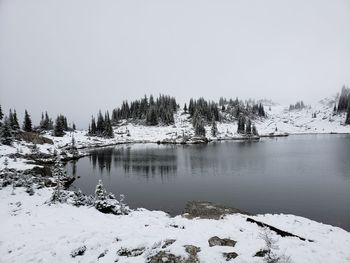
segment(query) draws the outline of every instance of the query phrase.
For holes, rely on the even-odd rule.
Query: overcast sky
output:
[[[90,116],[100,110],[116,108],[124,99],[135,99],[147,94],[163,93],[173,95],[182,103],[192,97],[203,97],[216,100],[221,96],[247,98],[269,98],[282,103],[291,103],[302,98],[309,103],[338,92],[343,84],[350,85],[350,0],[220,0],[216,1],[194,0],[109,0],[0,0],[0,103],[6,111],[13,106],[21,114],[26,107],[37,122],[42,110],[47,110],[52,117],[61,112],[85,127]]]

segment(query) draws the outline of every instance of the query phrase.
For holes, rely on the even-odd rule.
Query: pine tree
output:
[[[62,116],[63,123],[63,127],[65,131],[68,131],[68,125],[67,118],[64,116]]]
[[[65,176],[66,176],[63,166],[61,162],[60,156],[57,154],[55,158],[55,161],[54,166],[52,169],[52,173],[55,178],[56,178],[56,182],[57,184],[51,199],[53,203],[54,202],[63,202],[61,194],[62,188],[62,181]]]
[[[183,109],[186,114],[187,112],[187,107],[186,102]]]
[[[9,117],[5,117],[3,125],[1,130],[1,134],[0,139],[1,139],[1,143],[5,145],[11,145],[13,140],[13,136],[11,127],[10,122],[8,118]]]
[[[11,122],[11,127],[13,131],[16,131],[20,129],[20,127],[18,121],[16,110],[15,109],[12,115]]]
[[[265,117],[266,115],[265,116],[265,111],[263,106],[261,103],[259,104],[258,115],[261,117]]]
[[[54,129],[54,136],[60,137],[64,136],[65,132],[64,131],[64,117],[62,115],[58,115],[60,116],[57,116]]]
[[[148,111],[146,117],[146,124],[152,126],[158,125],[158,119],[157,112],[155,107],[151,107]]]
[[[96,127],[97,135],[102,136],[103,134],[104,129],[105,125],[103,116],[100,110],[98,116],[97,120],[97,124]]]
[[[192,122],[193,128],[194,126],[195,136],[203,136],[203,138],[206,134],[206,131],[204,126],[204,122],[201,116],[200,115],[198,110],[196,110],[193,117]]]
[[[45,124],[44,113],[42,112],[40,124],[38,125],[40,125],[40,129],[42,130],[46,130],[46,126],[45,128],[46,125]]]
[[[252,130],[253,135],[255,136],[259,136],[257,129],[255,125],[253,125]]]
[[[211,130],[211,134],[214,138],[215,136],[216,138],[218,131],[217,125],[215,120],[213,120]]]
[[[27,111],[26,109],[25,112],[25,113],[23,125],[23,130],[27,132],[31,132],[32,130],[32,122],[30,116]]]
[[[72,128],[75,132],[76,129],[76,126],[74,122],[73,121]]]
[[[100,179],[96,187],[95,192],[94,205],[96,209],[103,213],[122,214],[124,213],[120,210],[120,205],[113,194],[106,191],[101,180]]]
[[[3,114],[2,109],[0,104],[0,122],[1,122],[3,118]]]
[[[70,149],[70,153],[74,156],[72,157],[77,157],[79,153],[77,148],[76,146],[76,142],[74,136],[72,136],[71,146]]]
[[[106,200],[107,196],[107,193],[105,189],[101,180],[100,179],[97,185],[96,184],[95,195],[95,200],[99,200],[101,201]]]
[[[252,126],[251,121],[249,118],[246,125],[245,133],[248,135],[251,135],[252,133]]]
[[[238,120],[238,124],[237,133],[242,134],[246,133],[245,132],[245,118],[242,116],[240,116]]]
[[[96,135],[97,131],[97,129],[95,119],[96,118],[92,117],[91,126],[91,135]]]
[[[347,111],[347,115],[346,119],[345,124],[349,125],[350,123],[350,100],[349,103]]]
[[[104,124],[105,125],[103,133],[104,137],[111,138],[115,137],[114,136],[113,130],[110,119],[108,111],[107,111],[105,115],[105,119]]]

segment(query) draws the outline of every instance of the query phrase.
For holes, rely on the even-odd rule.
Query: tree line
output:
[[[255,126],[252,123],[252,119],[259,117],[266,117],[264,106],[260,103],[256,103],[253,101],[246,101],[245,103],[237,98],[235,100],[231,99],[227,100],[221,96],[218,103],[207,101],[202,97],[195,101],[192,97],[190,100],[187,109],[187,104],[184,105],[184,112],[189,114],[192,119],[192,123],[194,130],[196,136],[205,136],[206,132],[205,127],[206,123],[211,125],[211,136],[216,137],[218,131],[216,121],[225,121],[228,115],[231,121],[233,119],[238,121],[238,133],[250,135],[252,134],[257,135],[258,133]]]
[[[294,104],[295,105],[291,104],[289,107],[289,111],[296,110],[301,110],[305,108],[306,108],[306,107],[303,101],[299,101]]]
[[[123,119],[130,119],[142,121],[145,125],[154,126],[160,124],[165,125],[169,125],[174,124],[174,114],[177,110],[178,106],[175,98],[170,96],[161,94],[158,98],[154,99],[154,98],[151,94],[149,98],[145,95],[142,99],[129,102],[125,100],[120,107],[113,109],[111,119],[113,124],[119,123],[118,122]]]
[[[74,122],[71,128],[68,125],[67,118],[62,115],[58,115],[55,122],[54,124],[52,120],[49,116],[47,112],[43,113],[42,114],[41,120],[38,126],[33,126],[32,120],[30,115],[26,109],[24,115],[22,126],[20,126],[16,110],[10,109],[8,115],[4,114],[0,104],[0,143],[7,145],[11,145],[14,139],[19,132],[39,132],[48,131],[52,130],[54,136],[64,136],[65,132],[71,130],[75,130],[75,126]]]

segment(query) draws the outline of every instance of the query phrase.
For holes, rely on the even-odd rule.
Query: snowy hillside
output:
[[[344,113],[334,115],[332,106],[319,103],[320,104],[315,105],[310,108],[306,108],[301,110],[295,110],[289,111],[288,108],[281,105],[271,106],[271,111],[267,111],[268,117],[264,120],[257,122],[258,129],[261,135],[266,135],[275,131],[276,127],[278,132],[283,133],[295,134],[306,133],[350,133],[350,125],[346,126],[344,125],[346,114]],[[316,118],[312,118],[312,114],[316,114]]]
[[[203,219],[196,219],[190,220],[180,216],[173,218],[169,217],[166,213],[158,211],[139,210],[123,216],[107,215],[99,212],[93,208],[82,207],[78,208],[67,204],[51,205],[44,204],[50,197],[52,190],[46,188],[36,191],[35,195],[30,197],[22,188],[16,188],[15,194],[11,194],[12,189],[8,187],[0,191],[0,219],[1,223],[0,234],[0,254],[1,262],[135,262],[161,262],[149,260],[153,257],[160,254],[165,263],[167,258],[177,257],[182,263],[191,256],[193,261],[189,262],[225,262],[228,255],[235,257],[234,262],[265,262],[262,257],[258,257],[256,253],[267,248],[266,243],[263,238],[265,232],[275,242],[274,247],[271,251],[278,257],[291,260],[288,262],[350,262],[350,233],[339,228],[315,222],[304,218],[291,215],[261,215],[249,217],[275,226],[292,233],[313,241],[303,241],[294,237],[283,237],[247,221],[248,216],[240,214],[228,215],[223,220]],[[218,245],[210,247],[208,240],[216,236],[234,241],[224,246]]]

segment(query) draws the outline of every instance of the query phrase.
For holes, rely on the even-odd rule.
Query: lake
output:
[[[168,145],[146,144],[122,145],[91,150],[91,155],[67,165],[68,171],[81,177],[75,181],[73,188],[79,188],[87,194],[93,194],[97,181],[101,178],[107,190],[117,195],[125,194],[127,203],[131,208],[142,207],[153,210],[162,210],[174,215],[182,212],[187,201],[194,200],[215,202],[253,213],[280,213],[300,215],[321,222],[338,226],[350,231],[350,135],[295,135],[282,138],[264,138],[257,142],[241,142],[233,141],[217,142],[204,145]]]

